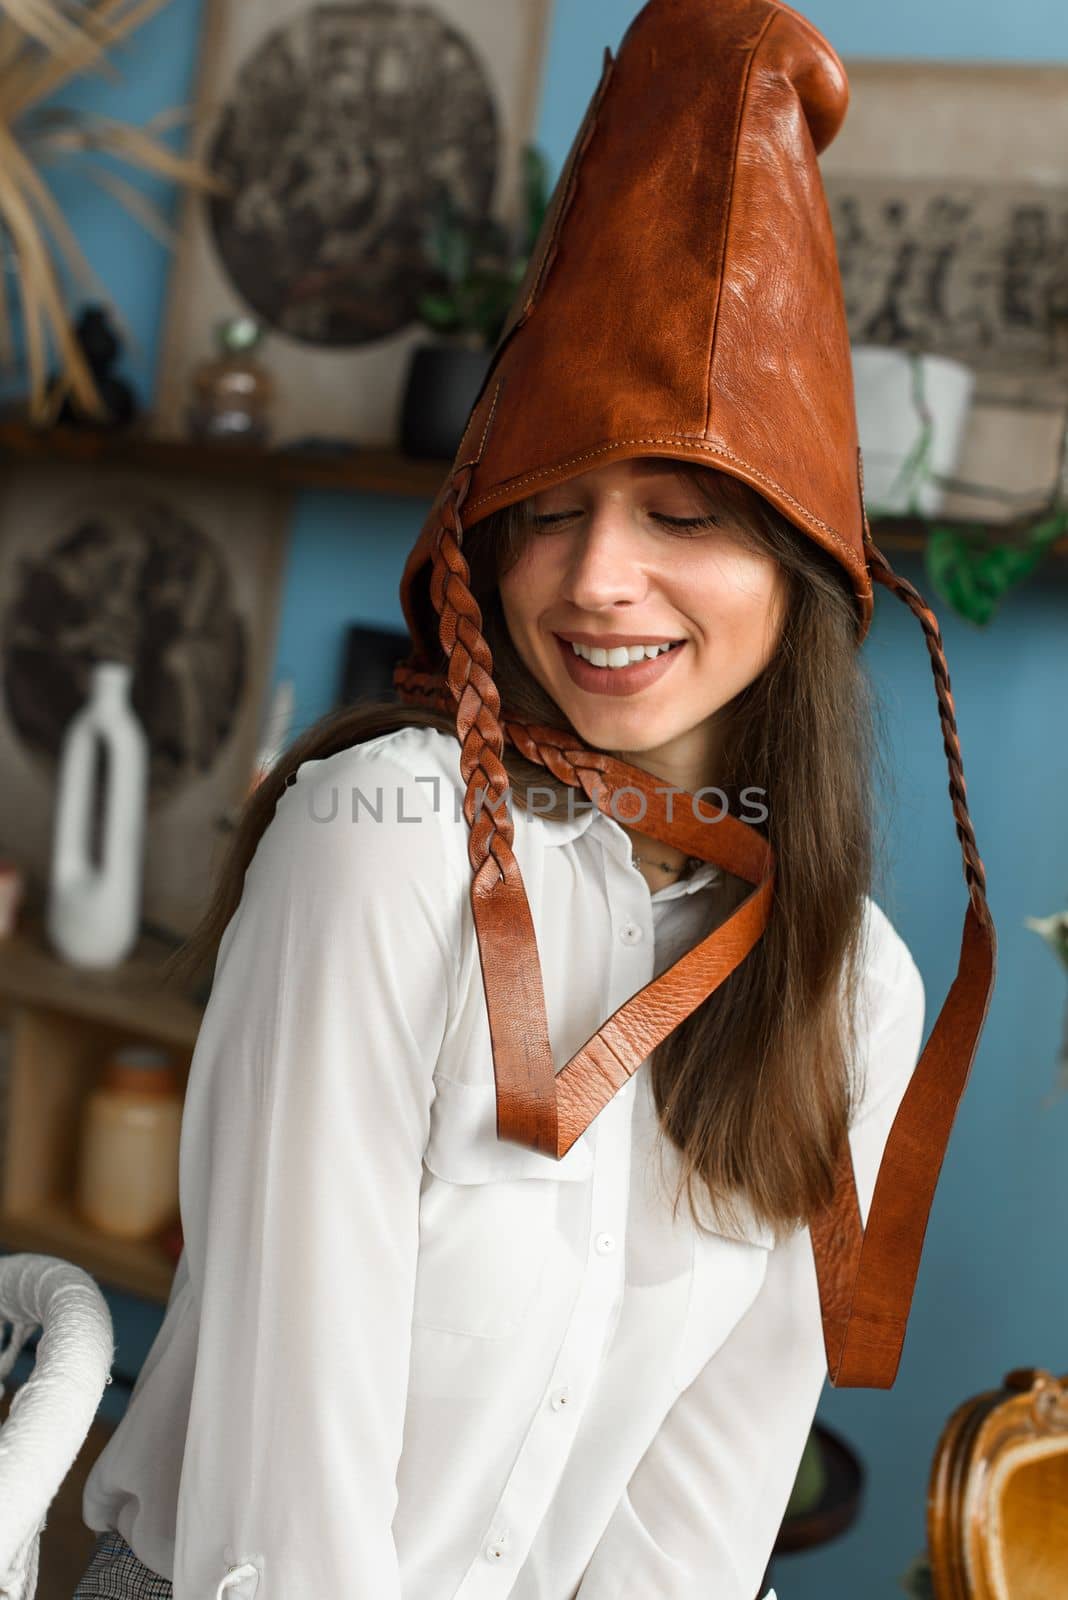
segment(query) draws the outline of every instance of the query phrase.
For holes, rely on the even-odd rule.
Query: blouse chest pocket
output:
[[[468,1085],[437,1078],[420,1205],[419,1252],[413,1315],[415,1325],[475,1338],[500,1339],[516,1332],[524,1324],[541,1283],[554,1233],[560,1183],[587,1181],[592,1171],[592,1153],[584,1135],[561,1161],[497,1137],[494,1085]]]

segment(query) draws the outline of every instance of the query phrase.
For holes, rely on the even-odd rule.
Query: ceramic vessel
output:
[[[952,476],[958,464],[975,384],[974,371],[959,362],[943,357],[869,345],[855,345],[852,352],[858,430],[863,451],[865,498],[869,514],[938,514],[945,496],[936,476]],[[909,458],[921,443],[925,409],[930,415],[932,430],[926,465],[913,474],[908,471]]]
[[[149,751],[146,735],[130,703],[131,666],[107,660],[93,665],[88,701],[67,726],[60,752],[52,861],[46,924],[48,936],[56,951],[73,965],[107,968],[121,962],[134,946],[139,933]],[[104,754],[104,770],[98,832],[99,852],[91,850],[91,832],[94,827],[98,749]]]

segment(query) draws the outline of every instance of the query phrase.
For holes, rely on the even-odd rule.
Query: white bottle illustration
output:
[[[60,752],[51,877],[47,917],[48,936],[55,949],[70,963],[85,967],[110,967],[122,961],[136,943],[140,925],[148,766],[148,740],[129,702],[133,668],[120,661],[100,661],[91,668],[89,699],[66,728]],[[105,756],[99,863],[92,860],[90,845],[98,743]]]

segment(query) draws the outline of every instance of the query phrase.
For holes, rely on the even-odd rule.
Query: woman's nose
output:
[[[648,583],[640,556],[639,542],[622,509],[604,506],[582,520],[575,532],[564,581],[564,597],[578,609],[592,610],[617,603],[638,601],[646,594]]]

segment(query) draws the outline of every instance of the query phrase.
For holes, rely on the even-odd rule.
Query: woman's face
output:
[[[674,476],[675,463],[662,458],[632,458],[597,467],[532,496],[535,527],[519,560],[500,581],[502,604],[512,640],[523,662],[589,745],[625,752],[636,764],[689,791],[716,781],[716,713],[758,676],[776,650],[785,610],[785,579],[774,557],[746,546],[732,529],[729,513],[709,510],[696,487]],[[670,651],[620,667],[622,647],[636,658],[639,646],[670,643]],[[585,650],[611,650],[591,661],[576,654],[575,641]]]

